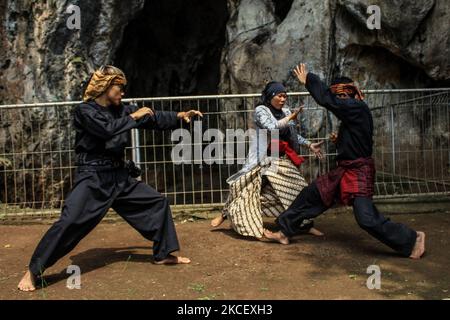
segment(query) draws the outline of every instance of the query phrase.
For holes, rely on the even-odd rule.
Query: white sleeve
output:
[[[275,118],[267,107],[263,106],[258,106],[255,110],[255,121],[257,125],[261,128],[267,129],[269,130],[282,129],[288,127],[292,124],[287,116],[280,120],[276,120]]]

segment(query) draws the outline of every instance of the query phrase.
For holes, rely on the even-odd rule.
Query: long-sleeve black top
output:
[[[330,111],[342,122],[338,133],[337,150],[338,153],[337,160],[354,160],[358,158],[372,156],[373,140],[373,121],[371,112],[367,104],[363,101],[355,99],[340,99],[335,96],[318,76],[312,73],[308,73],[306,83],[306,88],[317,103]]]
[[[75,144],[75,150],[76,154],[85,153],[89,154],[91,159],[98,155],[100,160],[100,158],[110,157],[115,159],[119,159],[123,158],[125,149],[129,142],[129,130],[135,128],[153,129],[160,130],[173,129],[177,128],[179,123],[176,112],[164,111],[156,111],[154,116],[146,116],[138,120],[134,120],[130,115],[140,108],[134,105],[127,105],[103,107],[92,101],[87,103],[82,103],[75,108],[74,113],[74,126],[76,131]]]

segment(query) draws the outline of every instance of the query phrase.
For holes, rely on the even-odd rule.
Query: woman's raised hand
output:
[[[321,150],[321,145],[325,142],[323,139],[323,141],[316,143],[311,143],[309,147],[310,149],[320,161],[321,160],[324,158],[323,154]]]
[[[301,106],[293,111],[292,113],[289,117],[290,120],[292,120],[296,121],[298,117],[298,116],[302,111],[303,113],[304,107],[304,105]]]

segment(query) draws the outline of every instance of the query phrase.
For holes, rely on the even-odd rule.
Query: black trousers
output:
[[[360,227],[377,239],[401,254],[406,257],[410,256],[416,241],[417,233],[405,225],[399,223],[395,223],[384,217],[377,209],[370,198],[360,197],[356,197],[353,203],[353,210],[356,220]],[[328,209],[323,203],[318,189],[314,181],[300,193],[289,208],[277,218],[277,223],[281,230],[286,236],[291,237],[296,234],[303,219],[309,219],[317,217]]]
[[[153,254],[156,261],[164,260],[171,252],[180,250],[168,200],[162,195],[148,185],[129,176],[127,169],[121,168],[100,169],[92,167],[77,168],[74,185],[63,206],[61,215],[58,221],[53,224],[39,243],[31,259],[29,266],[31,273],[38,276],[72,250],[102,219],[111,207],[145,238],[153,242]]]

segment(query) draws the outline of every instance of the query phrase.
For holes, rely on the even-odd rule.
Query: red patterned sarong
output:
[[[324,175],[317,178],[316,183],[322,199],[325,205],[329,207],[337,200],[345,205],[352,205],[354,197],[373,197],[374,189],[375,172],[374,159],[370,158],[361,158],[354,160],[347,160],[339,161],[337,168]]]

